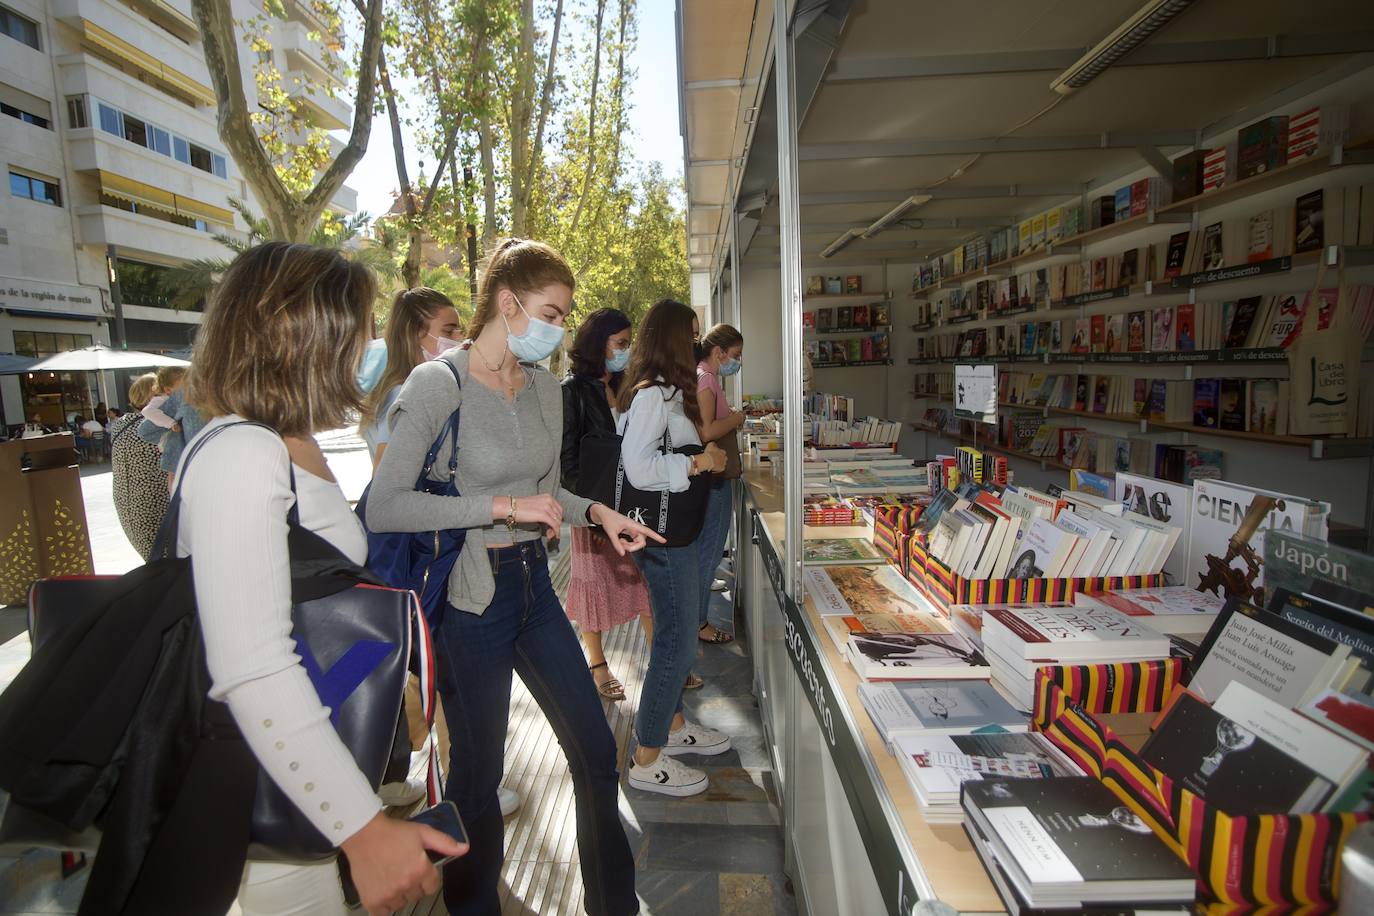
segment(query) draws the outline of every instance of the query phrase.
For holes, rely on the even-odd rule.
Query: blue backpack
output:
[[[413,590],[418,596],[426,619],[432,630],[438,625],[446,600],[448,579],[466,538],[466,529],[448,529],[418,532],[374,533],[366,524],[366,509],[370,488],[370,483],[354,509],[366,530],[368,549],[367,567],[389,587]],[[456,473],[460,409],[455,409],[430,447],[414,487],[416,492],[445,496],[458,496]],[[446,480],[432,480],[430,475],[446,438],[452,441]],[[461,392],[461,382],[456,366],[448,360],[441,360],[451,371]]]

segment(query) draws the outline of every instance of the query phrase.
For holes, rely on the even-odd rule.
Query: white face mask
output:
[[[422,345],[422,350],[428,360],[438,359],[445,351],[462,346],[460,342],[445,338],[432,334],[427,334],[426,337],[433,339],[436,343],[436,349],[432,351],[428,348]]]
[[[517,359],[529,362],[538,362],[548,357],[562,344],[565,334],[563,329],[553,324],[530,315],[524,308],[518,297],[511,293],[518,306],[527,318],[527,328],[523,334],[517,335],[511,332],[509,322],[502,315],[508,329],[507,343],[511,352]]]

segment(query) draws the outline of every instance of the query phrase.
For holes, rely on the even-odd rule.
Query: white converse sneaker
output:
[[[498,787],[498,797],[500,808],[503,818],[510,816],[519,809],[522,803],[522,799],[520,795],[514,791],[503,787]]]
[[[640,766],[632,757],[628,781],[631,786],[646,791],[678,797],[692,796],[705,791],[709,785],[706,775],[702,772],[684,765],[669,756],[665,747],[654,762],[646,766]]]
[[[667,744],[662,749],[662,754],[675,755],[691,754],[708,755],[715,755],[727,752],[731,747],[730,738],[722,733],[695,723],[688,722],[680,729],[669,733]]]

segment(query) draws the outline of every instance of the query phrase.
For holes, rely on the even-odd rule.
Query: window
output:
[[[172,213],[162,209],[143,205],[102,193],[99,200],[102,205],[200,231],[209,233],[218,228],[201,219]]]
[[[59,185],[55,182],[10,171],[10,188],[12,196],[31,200],[56,206],[61,206],[61,201]]]
[[[4,6],[0,6],[0,32],[37,50],[41,50],[38,23]]]
[[[76,95],[67,97],[67,109],[70,129],[88,128],[88,104],[86,95]]]
[[[123,136],[122,112],[103,103],[98,103],[99,120],[101,129],[117,136]]]
[[[25,111],[7,103],[0,102],[0,113],[46,129],[50,129],[50,124],[47,118]]]
[[[46,332],[21,331],[15,330],[13,334],[16,354],[32,358],[51,356],[66,350],[82,348],[93,345],[92,335],[84,334],[57,334]]]
[[[101,129],[128,141],[227,180],[227,158],[222,155],[192,143],[186,139],[96,99],[97,113]],[[69,111],[74,127],[85,122],[85,96],[75,96],[68,99]]]
[[[125,139],[140,146],[146,147],[150,146],[148,139],[148,131],[144,122],[126,113],[123,117],[123,135]]]

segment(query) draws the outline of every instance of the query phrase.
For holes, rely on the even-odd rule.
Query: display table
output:
[[[889,754],[857,696],[858,677],[822,630],[820,619],[808,598],[799,606],[783,591],[783,482],[764,469],[745,469],[738,544],[743,548],[736,591],[743,608],[754,665],[755,688],[781,797],[788,869],[809,913],[816,915],[869,916],[879,913],[910,915],[916,903],[937,901],[964,913],[1003,912],[1004,906],[960,825],[928,825],[896,759]],[[815,527],[806,529],[807,538],[869,537],[867,527]]]

